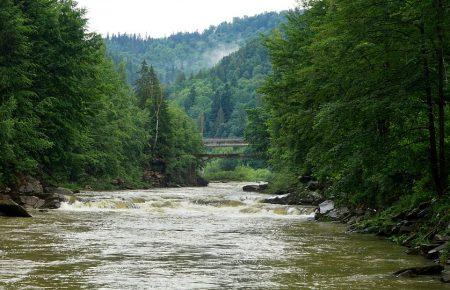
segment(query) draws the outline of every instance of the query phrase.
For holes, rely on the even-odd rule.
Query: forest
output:
[[[105,40],[109,56],[118,64],[124,60],[129,82],[134,85],[141,62],[145,60],[153,65],[161,81],[166,84],[172,83],[177,80],[182,80],[186,77],[212,67],[218,63],[222,58],[239,49],[249,41],[256,38],[261,34],[267,34],[280,25],[284,20],[284,13],[268,12],[256,16],[236,17],[230,22],[224,22],[216,26],[211,26],[203,32],[178,33],[164,38],[153,38],[149,36],[120,34],[107,35]]]
[[[152,67],[143,62],[138,73],[136,87],[128,85],[125,63],[117,67],[107,55],[105,43],[100,35],[88,32],[85,12],[72,1],[27,0],[23,1],[0,0],[0,104],[0,187],[14,187],[27,175],[35,176],[46,185],[74,184],[80,186],[89,185],[95,188],[111,187],[111,180],[125,187],[148,186],[172,184],[195,184],[195,173],[200,164],[192,155],[201,150],[201,138],[194,124],[182,110],[166,100],[166,94]]]
[[[252,110],[246,134],[255,152],[261,152],[277,173],[273,180],[276,189],[286,190],[300,186],[299,176],[312,176],[321,183],[327,196],[348,207],[384,211],[374,222],[378,228],[392,224],[391,217],[424,203],[428,208],[427,220],[433,225],[422,229],[438,228],[444,230],[450,219],[449,173],[448,168],[450,135],[450,122],[448,68],[450,53],[449,29],[450,25],[449,3],[444,1],[392,1],[348,0],[338,1],[317,0],[306,2],[305,10],[292,11],[287,16],[288,21],[266,40],[265,44],[269,50],[273,71],[259,90],[263,95],[263,106]],[[425,231],[420,238],[427,239]],[[411,237],[403,236],[401,241]]]

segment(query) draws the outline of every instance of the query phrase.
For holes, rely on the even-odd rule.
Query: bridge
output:
[[[242,138],[205,138],[204,140],[203,138],[203,143],[206,148],[213,148],[232,147],[247,147],[250,145]]]
[[[247,147],[250,145],[242,138],[203,138],[203,146],[209,149],[220,148],[240,148]],[[250,154],[238,153],[200,153],[195,155],[198,158],[205,159],[205,160],[218,158],[221,159],[241,159],[250,158],[254,156]]]

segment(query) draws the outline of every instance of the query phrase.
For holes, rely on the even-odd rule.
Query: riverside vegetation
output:
[[[17,191],[30,176],[36,178],[46,187],[61,184],[74,187],[89,185],[94,188],[112,188],[112,182],[123,187],[142,187],[172,184],[196,184],[195,174],[200,164],[192,154],[201,150],[201,137],[196,132],[195,125],[180,108],[167,102],[163,87],[159,82],[152,67],[143,62],[134,90],[126,82],[125,65],[119,66],[118,71],[106,55],[105,44],[99,35],[87,32],[84,11],[76,7],[75,1],[19,1],[5,0],[0,3],[0,187],[12,192]]]

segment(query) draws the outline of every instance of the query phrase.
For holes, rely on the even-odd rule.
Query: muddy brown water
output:
[[[142,191],[96,192],[78,194],[60,209],[44,213],[34,212],[34,219],[16,219],[0,218],[0,289],[449,289],[448,285],[443,284],[432,277],[421,277],[412,279],[392,277],[391,273],[406,267],[430,265],[429,261],[417,256],[407,256],[403,248],[370,235],[347,234],[343,225],[311,222],[313,208],[262,204],[258,201],[268,196],[243,192],[241,183],[211,184],[208,188],[185,188]]]

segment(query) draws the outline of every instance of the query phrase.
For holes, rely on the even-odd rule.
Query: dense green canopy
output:
[[[298,176],[305,173],[312,173],[328,186],[328,194],[345,201],[349,204],[376,207],[385,207],[402,197],[413,193],[443,195],[448,189],[448,173],[446,163],[449,157],[450,108],[444,105],[449,99],[449,85],[445,70],[450,56],[449,37],[450,17],[449,4],[442,1],[313,0],[307,1],[306,12],[296,11],[289,13],[287,23],[267,41],[273,66],[273,72],[262,88],[265,104],[264,109],[267,113],[266,130],[261,130],[261,125],[249,127],[249,136],[269,134],[271,142],[269,151],[272,164],[278,172],[288,172]],[[252,137],[249,141],[258,140],[263,145],[262,138]],[[254,116],[252,125],[258,122],[259,114]]]
[[[172,116],[165,102],[157,134],[154,129],[156,121],[151,105],[139,106],[142,102],[142,93],[138,91],[139,103],[126,80],[125,68],[122,64],[117,72],[112,61],[107,58],[104,43],[99,35],[87,32],[84,11],[77,8],[74,1],[40,0],[0,0],[0,185],[12,185],[21,175],[28,174],[36,176],[48,183],[96,183],[120,177],[131,183],[140,183],[144,165],[149,163],[149,155],[164,159],[170,168],[176,168],[178,163],[186,159],[192,160],[192,150],[199,150],[201,142],[189,120],[181,116]],[[176,145],[178,138],[196,145],[187,152],[183,146]],[[159,94],[159,100],[163,100],[163,91],[153,74],[154,88]],[[184,126],[182,131],[172,132],[171,126]],[[154,140],[159,133],[159,141]]]

